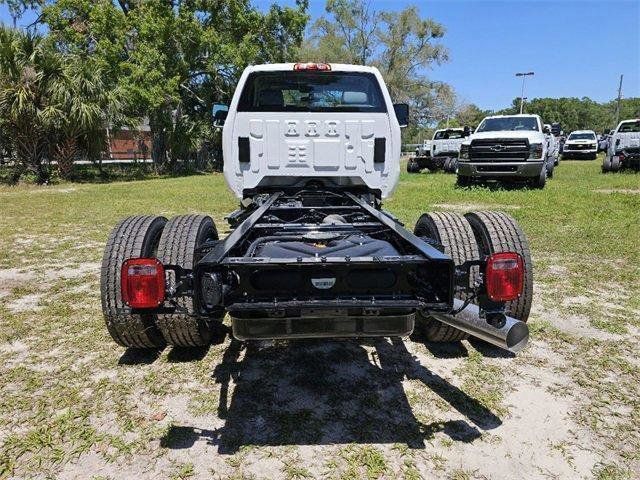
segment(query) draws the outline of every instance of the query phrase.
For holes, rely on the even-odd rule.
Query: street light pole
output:
[[[517,72],[519,73],[515,73],[516,77],[522,77],[522,86],[520,100],[521,98],[520,105],[520,114],[524,113],[523,112],[524,98],[525,84],[525,80],[527,76],[533,76],[535,72]]]
[[[618,123],[619,123],[620,111],[622,95],[622,88],[623,76],[621,73],[620,78],[619,87],[618,92],[616,110],[616,118],[614,126],[614,128],[616,128]]]

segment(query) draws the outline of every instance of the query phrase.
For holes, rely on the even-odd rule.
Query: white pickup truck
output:
[[[408,162],[406,170],[410,173],[414,173],[418,172],[422,169],[427,168],[432,171],[443,169],[445,172],[454,173],[457,167],[457,161],[461,145],[470,134],[468,126],[463,128],[453,128],[439,129],[435,131],[432,140],[425,141],[422,151],[417,151],[415,157]],[[428,142],[428,150],[426,150],[427,146]]]
[[[549,147],[549,143],[541,118],[537,115],[520,114],[520,115],[487,116],[479,125],[473,134],[462,144],[458,160],[457,183],[461,186],[467,186],[477,180],[523,181],[536,188],[544,188],[547,178],[552,176],[554,164],[553,153]]]
[[[562,159],[577,158],[587,158],[592,160],[596,159],[598,151],[598,141],[595,132],[591,130],[579,130],[570,133],[564,144],[562,155]]]
[[[125,218],[114,227],[105,247],[101,277],[102,308],[108,330],[115,342],[125,347],[160,348],[167,344],[184,347],[206,346],[225,328],[221,323],[228,313],[233,334],[238,340],[289,339],[315,337],[394,337],[410,335],[416,322],[430,341],[458,341],[470,334],[514,352],[522,349],[528,338],[527,320],[531,306],[533,286],[531,259],[526,237],[512,218],[501,212],[436,212],[422,214],[412,233],[382,207],[382,198],[389,195],[398,182],[400,159],[400,128],[408,124],[409,112],[407,104],[394,104],[377,68],[353,65],[298,63],[251,66],[243,72],[227,113],[216,114],[217,125],[223,124],[224,173],[230,188],[240,200],[239,208],[227,216],[231,232],[222,240],[210,214],[181,214],[169,220],[161,215],[138,215]]]
[[[610,139],[608,149],[602,167],[603,172],[617,171],[624,168],[633,168],[640,171],[640,119],[631,119],[620,122]]]

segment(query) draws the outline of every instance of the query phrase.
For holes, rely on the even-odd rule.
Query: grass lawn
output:
[[[112,226],[124,215],[147,213],[171,215],[194,212],[211,213],[222,236],[228,231],[223,217],[237,207],[220,174],[102,184],[0,187],[0,478],[293,478],[456,478],[639,478],[640,470],[640,174],[600,174],[600,161],[562,161],[544,190],[472,188],[456,189],[453,174],[402,174],[398,189],[385,206],[411,228],[421,213],[428,210],[503,210],[518,219],[530,239],[534,260],[535,289],[531,346],[515,358],[472,340],[450,348],[433,345],[416,338],[401,340],[297,342],[250,347],[228,339],[198,352],[175,349],[144,355],[117,347],[109,338],[100,312],[99,271],[103,245]]]

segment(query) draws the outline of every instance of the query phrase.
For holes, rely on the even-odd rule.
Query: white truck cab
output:
[[[518,115],[506,115],[490,116],[483,119],[474,132],[461,146],[458,165],[458,184],[463,186],[480,179],[525,181],[538,188],[543,188],[550,170],[553,166],[553,160],[549,161],[549,146],[541,118],[537,115],[522,114]]]
[[[565,142],[563,149],[563,159],[572,158],[588,158],[592,160],[596,160],[598,149],[598,140],[594,130],[578,130],[570,133]]]
[[[456,127],[440,129],[435,131],[432,140],[425,140],[421,150],[419,147],[416,151],[416,156],[408,162],[407,167],[408,173],[416,173],[425,168],[434,171],[442,169],[446,172],[454,173],[457,167],[457,161],[460,148],[465,139],[470,136],[470,131],[469,127],[460,128]]]
[[[447,128],[445,129],[440,129],[435,131],[431,144],[431,156],[437,156],[441,155],[457,157],[461,145],[466,137],[470,135],[469,128]]]
[[[254,192],[277,188],[301,186],[314,182],[318,185],[349,188],[365,188],[383,198],[390,194],[398,183],[401,149],[401,142],[399,117],[404,127],[408,119],[408,107],[404,104],[394,105],[380,73],[375,67],[337,64],[286,63],[246,67],[240,79],[228,111],[223,130],[224,173],[227,183],[237,197],[242,198]]]
[[[609,141],[608,149],[602,166],[603,172],[616,171],[625,168],[632,168],[636,170],[640,170],[640,119],[631,119],[621,121],[613,132]]]

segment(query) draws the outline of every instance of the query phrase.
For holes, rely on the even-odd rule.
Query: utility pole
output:
[[[522,86],[520,100],[520,114],[524,113],[523,112],[524,98],[525,84],[525,80],[527,76],[533,76],[535,72],[519,72],[514,75],[517,77],[522,77]]]
[[[614,128],[616,128],[619,122],[620,112],[621,106],[622,92],[623,74],[621,74],[619,84],[617,101],[616,112],[616,118]]]

